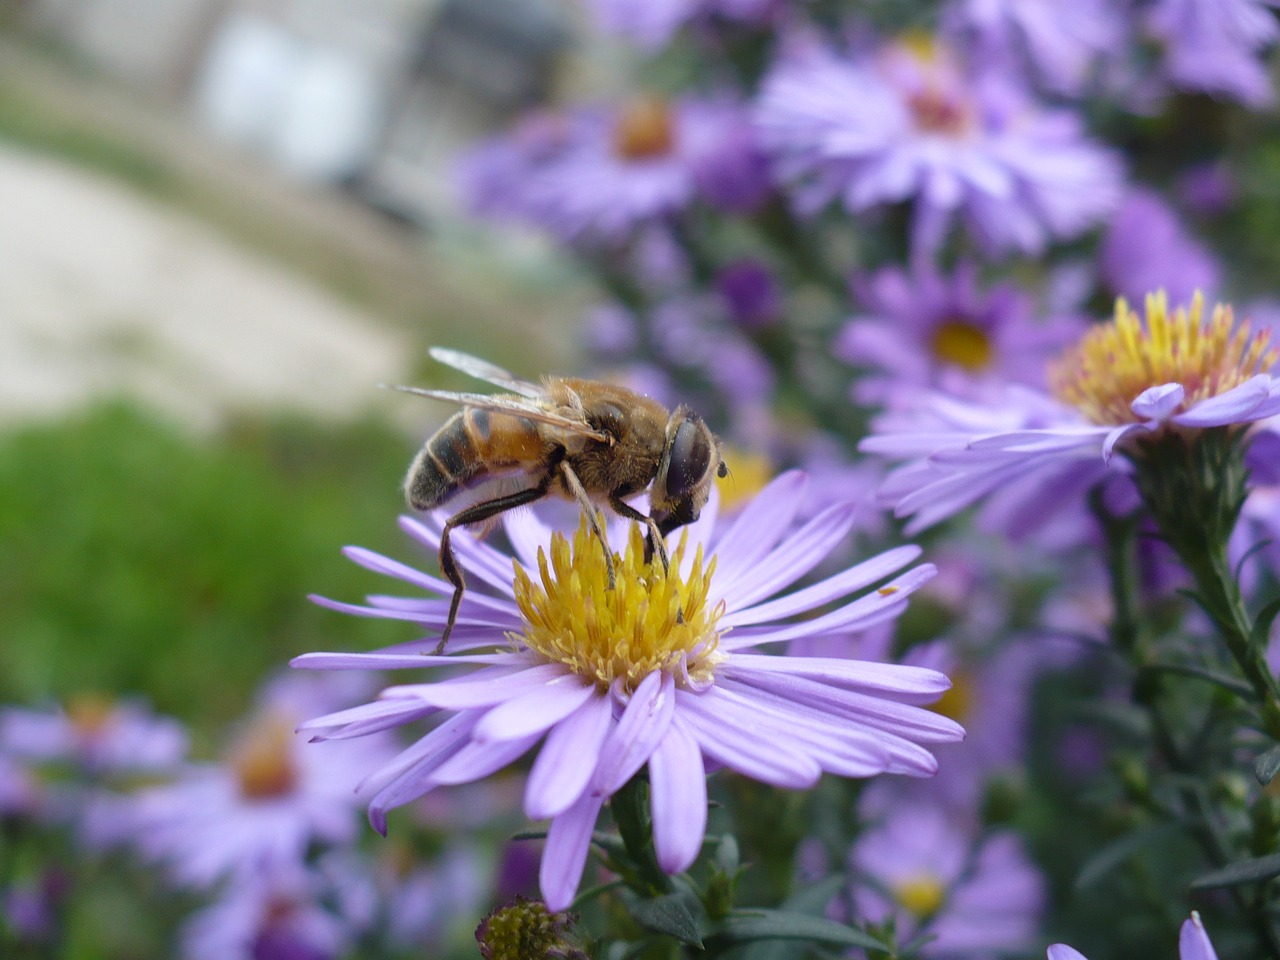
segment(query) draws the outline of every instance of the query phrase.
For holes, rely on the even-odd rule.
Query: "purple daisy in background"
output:
[[[506,516],[514,557],[464,534],[453,542],[470,578],[487,586],[465,593],[448,656],[431,656],[432,637],[374,654],[314,653],[293,661],[299,668],[368,670],[455,666],[471,668],[439,680],[388,688],[377,701],[309,721],[304,727],[322,738],[357,738],[419,720],[436,720],[434,728],[371,778],[370,820],[385,832],[387,811],[441,786],[480,780],[541,744],[525,785],[524,810],[530,818],[551,820],[540,870],[541,888],[549,910],[568,908],[580,883],[597,817],[605,801],[648,765],[655,850],[660,867],[673,874],[691,866],[703,843],[707,813],[706,773],[720,766],[782,788],[807,789],[825,772],[858,778],[886,772],[928,777],[937,767],[925,744],[954,741],[963,735],[956,723],[922,707],[949,687],[946,677],[932,670],[838,659],[770,656],[759,648],[808,636],[846,636],[900,615],[910,594],[934,574],[929,564],[905,570],[919,555],[918,547],[899,547],[791,593],[779,595],[822,561],[847,536],[857,509],[840,503],[793,528],[806,477],[792,472],[776,479],[721,529],[713,498],[699,520],[681,533],[666,576],[645,560],[639,528],[613,525],[609,542],[627,544],[614,561],[617,585],[609,590],[603,551],[583,521],[572,540],[552,532],[530,511]],[[435,632],[446,622],[448,600],[372,596],[366,607],[319,600],[333,609],[408,621]],[[446,582],[369,551],[348,547],[352,560],[444,598],[451,592]],[[436,551],[442,517],[402,520],[404,530]],[[854,593],[890,581],[852,600]]]
[[[180,883],[205,888],[227,878],[249,876],[256,871],[301,865],[311,844],[343,845],[357,836],[357,808],[365,800],[351,789],[362,776],[392,755],[393,743],[386,737],[374,737],[359,745],[338,744],[316,749],[294,730],[307,717],[363,690],[349,683],[320,682],[300,675],[283,677],[266,688],[257,712],[242,726],[223,763],[192,764],[171,782],[143,789],[131,798],[130,829],[134,843],[146,859],[164,864]]]
[[[959,216],[984,251],[992,255],[1014,252],[1040,253],[1051,240],[1075,238],[1107,215],[1119,200],[1122,172],[1118,158],[1086,137],[1079,116],[1064,110],[1046,110],[1029,101],[1011,77],[989,73],[979,78],[966,72],[949,47],[939,41],[916,39],[887,44],[872,54],[845,56],[811,44],[785,54],[764,80],[756,114],[761,140],[800,212],[810,214],[836,199],[854,215],[885,204],[913,201],[912,247],[926,258],[940,245],[953,218]]]
[[[1043,878],[1029,859],[1018,836],[1010,831],[979,832],[941,807],[904,796],[899,790],[876,787],[869,791],[862,806],[872,825],[860,836],[851,853],[851,874],[858,879],[852,893],[853,914],[861,920],[881,924],[894,920],[900,943],[922,933],[934,937],[925,955],[979,960],[1026,948],[1036,934],[1046,895]]]
[[[889,473],[879,495],[901,517],[913,517],[906,529],[917,532],[992,494],[1004,499],[1005,511],[1025,526],[1051,514],[1116,469],[1126,474],[1133,468],[1125,458],[1112,458],[1116,451],[1140,457],[1143,442],[1167,431],[1187,432],[1247,424],[1280,414],[1280,380],[1271,374],[1278,352],[1269,346],[1268,330],[1254,335],[1247,321],[1236,324],[1230,306],[1218,306],[1206,323],[1202,298],[1197,295],[1189,306],[1170,311],[1163,293],[1147,297],[1145,320],[1119,299],[1114,320],[1094,327],[1049,371],[1053,397],[1028,390],[1008,389],[999,399],[968,403],[936,394],[926,398],[916,409],[882,418],[859,449],[909,462]]]
[[[1116,55],[1122,48],[1126,39],[1126,24],[1117,6],[1104,0],[1089,0],[1068,4],[1053,0],[958,0],[944,14],[949,28],[970,44],[975,56],[986,62],[994,62],[1024,69],[1052,90],[1067,94],[1081,93],[1100,59]]]
[[[1110,223],[1099,249],[1100,276],[1112,293],[1133,300],[1141,299],[1149,291],[1164,290],[1173,302],[1188,302],[1199,290],[1211,295],[1218,288],[1220,271],[1211,252],[1191,236],[1172,208],[1154,191],[1136,187],[1129,191]]]
[[[1276,0],[1156,0],[1145,12],[1145,28],[1159,43],[1163,51],[1162,66],[1169,82],[1178,89],[1233,99],[1253,108],[1265,106],[1273,99],[1273,92],[1262,53],[1274,43],[1280,31],[1271,9],[1277,6]]]
[[[698,199],[735,213],[749,212],[765,200],[771,191],[768,171],[744,108],[727,98],[668,101],[648,95],[616,106],[587,107],[557,115],[542,112],[525,119],[511,132],[487,142],[469,154],[461,169],[462,187],[475,212],[497,218],[522,221],[546,230],[568,244],[623,243],[638,229],[677,214]]]
[[[854,383],[854,398],[865,404],[895,406],[917,396],[922,389],[935,388],[959,396],[979,396],[986,385],[1010,382],[1044,386],[1046,362],[1079,336],[1084,324],[1075,316],[1039,322],[1033,319],[1031,298],[1010,283],[981,288],[976,264],[964,263],[947,275],[924,263],[909,271],[892,267],[852,280],[853,295],[866,311],[853,317],[838,335],[834,350],[841,359],[870,371]]]
[[[1181,926],[1179,938],[1179,960],[1218,960],[1216,952],[1209,938],[1198,913],[1193,911],[1190,916]],[[1083,954],[1071,947],[1064,944],[1054,944],[1047,949],[1047,960],[1089,960]]]

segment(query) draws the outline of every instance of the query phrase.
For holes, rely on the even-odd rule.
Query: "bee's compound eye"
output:
[[[676,499],[686,496],[704,480],[710,467],[712,447],[709,431],[698,420],[686,419],[677,429],[671,445],[669,465],[666,480],[666,490],[669,498]]]

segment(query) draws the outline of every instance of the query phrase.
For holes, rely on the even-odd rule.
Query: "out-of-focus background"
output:
[[[337,552],[344,542],[395,546],[400,477],[417,446],[449,412],[438,406],[377,388],[379,383],[461,383],[425,357],[433,342],[471,350],[530,375],[573,368],[572,322],[585,299],[584,280],[537,236],[483,231],[459,211],[452,167],[458,152],[533,104],[618,81],[606,50],[568,4],[530,0],[7,0],[0,28],[0,692],[7,702],[36,703],[86,691],[144,691],[160,709],[210,729],[242,711],[256,681],[298,651],[369,643],[352,624],[309,606],[306,592],[350,593],[366,585]]]

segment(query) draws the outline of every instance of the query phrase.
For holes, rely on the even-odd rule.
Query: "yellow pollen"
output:
[[[969,716],[972,707],[974,696],[973,684],[965,671],[958,669],[947,673],[953,684],[929,707],[935,712],[963,724]]]
[[[900,588],[891,586],[886,586],[878,589],[877,593],[882,596],[890,596],[898,592]]]
[[[974,373],[981,372],[990,366],[994,357],[993,345],[986,332],[973,324],[960,319],[952,319],[941,324],[934,330],[930,339],[930,350],[937,360],[957,366]]]
[[[621,158],[628,160],[643,160],[667,155],[673,150],[675,143],[675,131],[670,109],[663,100],[653,97],[641,97],[623,108],[614,128],[614,149]]]
[[[560,533],[553,536],[549,554],[539,549],[537,582],[516,561],[513,590],[525,624],[524,634],[510,634],[512,640],[606,688],[619,677],[631,691],[649,674],[660,669],[698,686],[711,681],[716,665],[726,658],[717,649],[720,633],[714,628],[725,608],[723,600],[709,608],[708,590],[716,559],[706,563],[699,545],[687,577],[679,572],[687,541],[687,531],[670,557],[670,571],[664,575],[660,559],[644,560],[645,538],[638,525],[632,523],[625,553],[614,555],[615,587],[610,590],[603,547],[590,531],[584,516],[571,542]]]
[[[1074,348],[1049,367],[1049,381],[1054,395],[1076,408],[1094,423],[1118,425],[1137,421],[1130,404],[1147,388],[1177,382],[1186,392],[1179,412],[1205,399],[1224,393],[1254,376],[1268,371],[1280,357],[1280,352],[1269,346],[1270,330],[1252,334],[1247,320],[1236,325],[1230,305],[1216,305],[1209,323],[1203,323],[1204,298],[1197,292],[1188,307],[1180,307],[1170,315],[1164,291],[1146,295],[1145,321],[1119,297],[1113,321],[1093,327]]]
[[[289,723],[281,716],[267,716],[258,719],[232,749],[229,761],[238,779],[241,795],[247,799],[265,799],[289,794],[297,785],[298,773],[294,763],[292,749],[294,734]]]
[[[928,874],[920,874],[893,885],[892,891],[897,902],[905,909],[918,918],[926,918],[933,915],[941,906],[945,898],[945,888],[938,878]]]
[[[83,737],[92,738],[102,734],[111,723],[116,709],[114,702],[109,698],[100,694],[84,693],[69,699],[65,709],[68,718],[77,732]]]

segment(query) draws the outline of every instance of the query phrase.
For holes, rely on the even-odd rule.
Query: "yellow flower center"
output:
[[[708,590],[716,559],[704,564],[702,549],[699,545],[687,577],[679,572],[686,545],[687,533],[670,556],[670,572],[664,573],[660,559],[644,560],[645,538],[637,524],[632,524],[625,553],[614,555],[615,585],[610,590],[604,550],[583,519],[571,543],[564,535],[553,535],[549,556],[540,548],[538,557],[539,579],[534,581],[516,561],[513,590],[525,624],[524,634],[509,635],[550,661],[562,663],[579,675],[592,680],[603,689],[620,677],[631,691],[649,674],[662,669],[696,686],[711,682],[716,665],[726,657],[717,651],[719,633],[714,627],[724,611],[724,601],[709,607]]]
[[[987,369],[993,361],[994,353],[993,345],[986,332],[973,324],[959,319],[951,319],[937,326],[933,332],[930,341],[931,352],[938,360],[957,366],[974,373]]]
[[[667,155],[673,150],[675,143],[675,130],[670,109],[663,100],[653,97],[643,97],[634,101],[623,109],[614,128],[614,148],[618,156],[626,160],[643,160]]]
[[[296,787],[298,774],[293,757],[293,727],[284,717],[272,715],[259,718],[232,748],[229,760],[231,768],[237,777],[241,795],[247,799],[263,799],[287,795]]]
[[[763,453],[726,445],[721,450],[724,462],[729,465],[729,472],[723,477],[718,477],[715,482],[721,509],[731,513],[755,497],[774,476],[772,461]]]
[[[895,899],[899,905],[916,917],[922,919],[932,916],[941,906],[945,897],[945,888],[938,878],[930,874],[923,873],[909,877],[902,881],[893,885],[892,890]]]
[[[99,694],[84,693],[70,699],[65,708],[67,717],[78,734],[85,739],[92,739],[104,733],[110,725],[114,717],[116,705],[110,698]]]
[[[1270,331],[1253,334],[1247,321],[1235,325],[1231,306],[1216,305],[1209,323],[1203,323],[1204,299],[1198,292],[1189,305],[1170,313],[1164,291],[1146,296],[1145,321],[1121,298],[1117,300],[1114,320],[1091,329],[1076,346],[1049,368],[1051,390],[1059,399],[1079,409],[1091,421],[1102,425],[1136,422],[1130,404],[1147,388],[1176,382],[1184,388],[1185,396],[1179,411],[1231,389],[1275,365],[1280,353],[1269,345]]]

